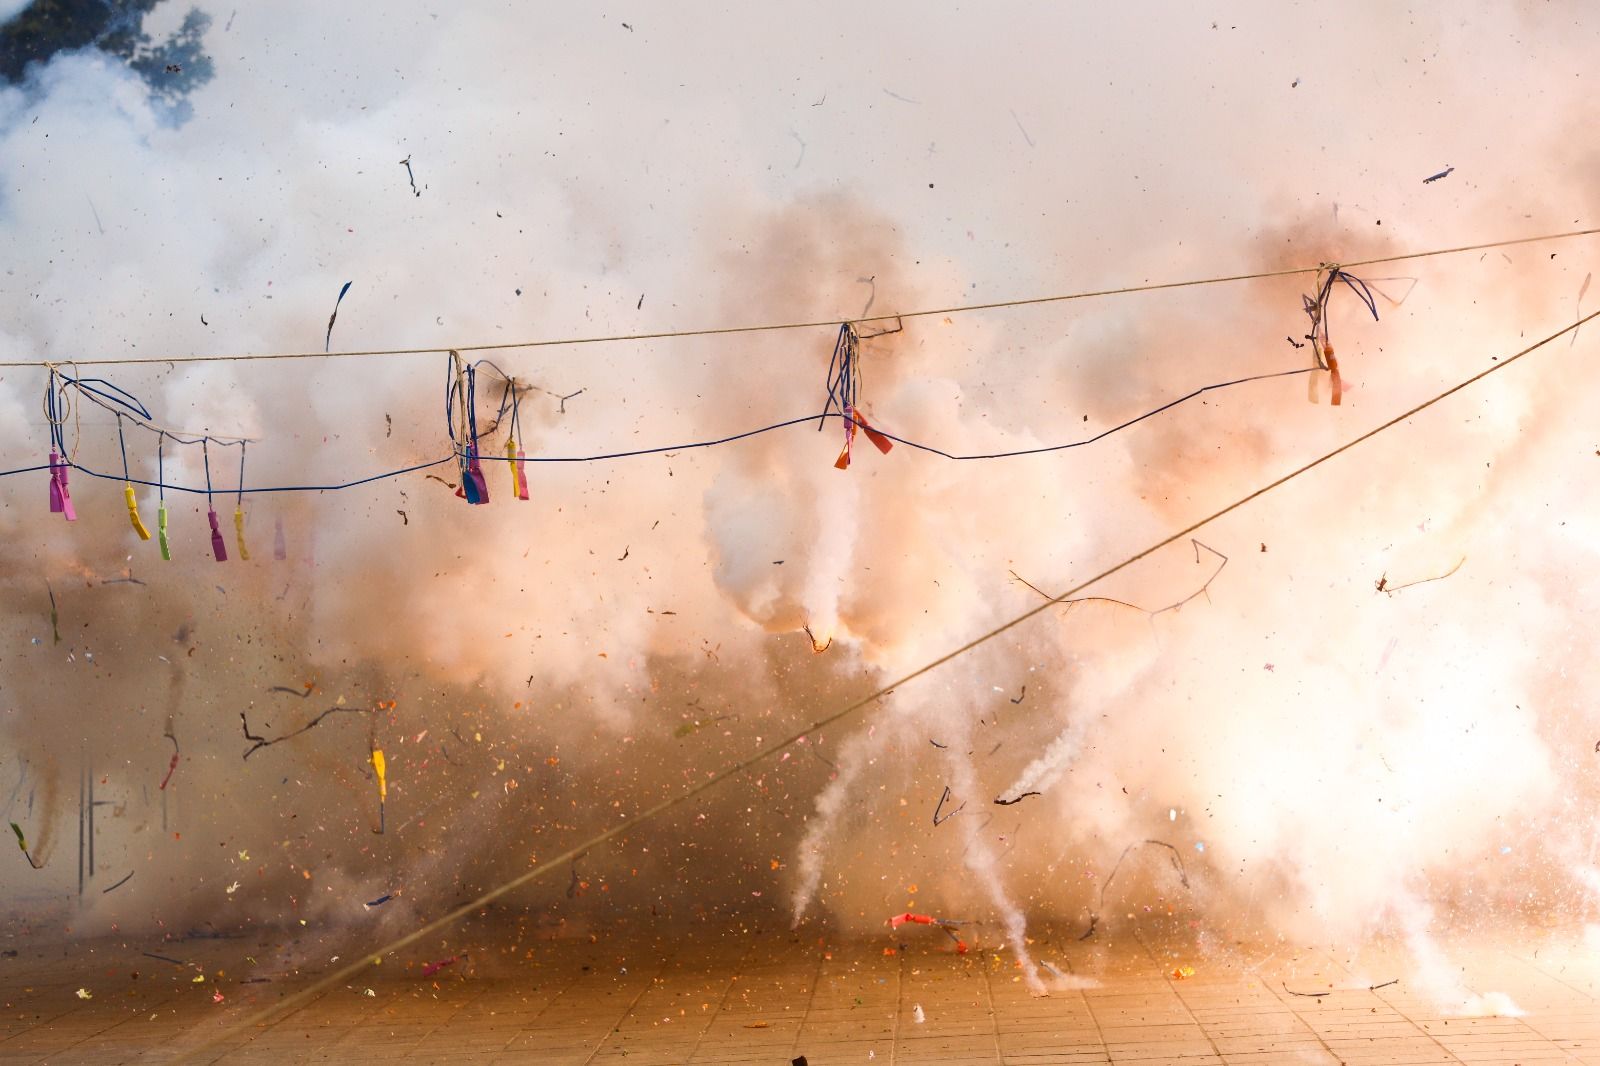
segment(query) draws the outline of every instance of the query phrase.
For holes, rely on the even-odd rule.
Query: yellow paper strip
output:
[[[247,561],[250,557],[244,535],[244,517],[241,509],[235,508],[234,523],[236,530],[236,540],[240,559]]]
[[[149,540],[151,535],[138,514],[136,497],[134,487],[129,483],[125,488],[125,497],[132,527],[141,540]]]

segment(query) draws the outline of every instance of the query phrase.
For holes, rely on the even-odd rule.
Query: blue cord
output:
[[[125,409],[130,413],[151,422],[154,418],[139,400],[124,390],[101,378],[79,379],[63,377],[64,384],[72,384],[83,390]],[[92,383],[97,383],[106,387],[110,393],[93,387]]]
[[[57,372],[52,369],[47,380],[46,397],[46,410],[52,451],[64,454],[64,438],[60,431],[61,418],[59,412],[59,404],[56,394],[56,384]]]
[[[128,480],[129,468],[122,422],[122,416],[119,412],[116,417],[119,440],[124,471],[124,480]]]
[[[311,492],[334,491],[356,487],[453,462],[456,456],[452,455],[443,458],[404,468],[385,472],[356,480],[337,484],[248,487],[243,493]],[[196,494],[209,494],[211,490],[176,484],[129,478],[131,484]],[[89,468],[77,462],[62,461],[57,467],[65,465],[87,477],[116,481],[125,479]],[[45,465],[0,472],[0,477],[51,469]]]
[[[1331,337],[1328,324],[1328,306],[1335,283],[1342,281],[1360,299],[1375,321],[1379,320],[1376,297],[1365,281],[1335,266],[1329,273],[1319,292],[1315,305],[1307,305],[1308,314],[1314,312],[1311,340],[1319,347],[1314,356],[1318,364],[1318,369],[1326,369],[1322,364],[1323,355],[1319,346],[1331,345]]]
[[[205,471],[206,483],[205,493],[207,497],[208,510],[215,510],[211,505],[212,490],[211,477],[209,467],[209,457],[208,448],[209,438],[202,438],[202,445]]]
[[[856,361],[858,356],[857,339],[850,324],[842,324],[830,362],[827,380],[827,401],[818,422],[818,430],[821,430],[826,419],[836,406],[842,415],[845,410],[853,410],[856,403]]]
[[[992,453],[957,454],[874,428],[882,436],[910,448],[955,461],[1002,459],[1058,452],[1092,444],[1208,392],[1253,382],[1313,372],[1317,367],[1296,369],[1249,376],[1200,388],[1088,438],[1062,444]],[[715,439],[583,456],[530,456],[520,461],[544,463],[589,463],[714,447],[811,422],[820,416],[806,415]],[[446,391],[452,442],[458,446],[449,456],[337,484],[244,487],[242,470],[244,455],[241,441],[241,474],[238,496],[253,493],[340,491],[460,461],[461,456],[449,404],[455,393],[453,381]],[[124,480],[133,484],[158,487],[164,496],[164,489],[212,496],[207,436],[189,443],[201,443],[204,455],[207,485],[202,489],[164,482],[164,454],[160,445],[169,434],[160,430],[158,445],[158,481],[116,477],[91,469],[62,455],[62,463],[90,477],[108,480]],[[46,465],[0,471],[0,477],[51,469]],[[842,412],[834,412],[829,406],[820,419],[845,417]],[[502,456],[474,456],[488,462],[512,461]],[[50,411],[53,418],[56,408],[52,402]],[[839,392],[845,391],[841,381]]]

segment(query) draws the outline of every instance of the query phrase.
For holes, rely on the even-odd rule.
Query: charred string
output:
[[[1354,988],[1336,989],[1331,988],[1327,991],[1313,992],[1302,992],[1294,990],[1288,988],[1284,981],[1279,984],[1288,995],[1306,998],[1323,998],[1331,995],[1336,991],[1374,991],[1395,985],[1399,983],[1399,979],[1395,978],[1383,983]]]
[[[140,952],[142,956],[170,963],[177,966],[182,967],[188,965],[180,960],[163,955],[147,952]]]
[[[1592,279],[1592,271],[1586,274],[1577,296],[1575,308],[1575,316],[1582,318],[1582,301],[1590,286]],[[1575,345],[1579,330],[1575,329],[1569,341],[1569,347]]]
[[[948,786],[945,786],[933,816],[933,825],[938,826],[958,814],[965,806],[965,802],[941,818],[941,814],[944,804],[951,799],[952,793]]]
[[[240,716],[245,739],[252,742],[252,746],[244,752],[243,758],[247,760],[251,755],[260,749],[274,745],[304,734],[319,725],[330,716],[341,713],[370,714],[375,713],[370,709],[336,706],[326,710],[298,729],[271,739],[250,733],[246,712],[241,711]]]
[[[811,644],[811,648],[814,654],[821,654],[829,649],[833,641],[832,635],[829,636],[825,642],[818,642],[809,625],[805,625],[804,631]]]
[[[1230,561],[1229,557],[1191,537],[1197,564],[1201,561],[1200,551],[1205,551],[1220,560],[1216,568],[1198,589],[1178,601],[1158,609],[1149,609],[1111,597],[1093,596],[1065,599],[1054,597],[1020,576],[1013,570],[1009,571],[1012,577],[1038,595],[1067,607],[1083,603],[1100,602],[1133,609],[1153,618],[1165,613],[1178,611],[1197,598],[1204,596],[1209,600],[1209,588]],[[1011,702],[1020,702],[1020,698]]]
[[[1465,555],[1457,563],[1446,572],[1435,576],[1416,580],[1398,585],[1389,585],[1386,573],[1375,584],[1375,590],[1391,596],[1401,590],[1423,584],[1444,580],[1454,575],[1465,562]]]
[[[28,776],[28,762],[19,751],[18,755],[20,772],[18,780],[7,800],[5,806],[8,811],[16,799],[22,787],[26,783]]]
[[[1332,360],[1333,348],[1328,330],[1328,307],[1336,285],[1341,281],[1357,296],[1376,321],[1379,320],[1375,295],[1367,282],[1346,271],[1337,264],[1326,264],[1319,270],[1314,294],[1302,296],[1303,308],[1310,323],[1305,339],[1311,343],[1317,370],[1337,370],[1337,363]]]
[[[1180,853],[1175,846],[1160,840],[1148,839],[1129,844],[1121,854],[1100,889],[1096,910],[1091,912],[1089,926],[1083,935],[1078,938],[1080,941],[1088,939],[1095,931],[1098,925],[1099,914],[1104,908],[1104,902],[1106,893],[1124,861],[1135,849],[1145,845],[1151,845],[1165,848],[1169,851],[1172,865],[1178,875],[1182,887],[1187,890],[1190,886]]]
[[[1331,995],[1331,991],[1315,992],[1301,992],[1288,989],[1286,983],[1280,982],[1281,986],[1286,993],[1292,996],[1307,998],[1322,998]]]

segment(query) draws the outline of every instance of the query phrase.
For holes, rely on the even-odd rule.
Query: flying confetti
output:
[[[168,771],[159,786],[159,790],[165,790],[179,764],[180,756],[178,743],[172,732],[164,733],[164,737],[172,741],[174,750],[171,756]]]
[[[10,826],[18,841],[19,847],[32,868],[36,869],[42,869],[42,865],[34,861],[28,849],[26,839],[22,830],[16,822],[11,822]]]
[[[331,343],[331,333],[335,323],[340,304],[353,283],[352,281],[346,281],[342,287],[336,300],[335,306],[329,318],[325,340],[325,353],[329,350]]]
[[[387,789],[386,782],[386,762],[384,754],[381,749],[373,748],[371,752],[371,761],[375,771],[379,788],[380,805],[379,803],[380,824],[375,833],[382,835],[385,831],[385,809]]]
[[[59,629],[59,617],[57,603],[53,593],[53,588],[47,580],[46,584],[51,607],[50,614],[54,644],[59,644],[61,640]]]
[[[422,974],[425,977],[429,977],[467,957],[464,952],[462,955],[452,956],[439,961],[427,964],[423,967]]]
[[[406,158],[400,161],[400,165],[405,166],[407,172],[411,190],[415,197],[420,197],[420,192],[416,185],[411,161],[412,157],[408,154]]]

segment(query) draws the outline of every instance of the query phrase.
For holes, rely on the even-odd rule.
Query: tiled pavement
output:
[[[42,953],[20,940],[18,957],[0,959],[0,1064],[165,1062],[322,1063],[582,1064],[786,1063],[803,1054],[812,1066],[842,1063],[1014,1063],[1337,1064],[1600,1062],[1600,953],[1584,950],[1579,934],[1541,934],[1449,945],[1447,954],[1466,988],[1507,994],[1526,1013],[1519,1017],[1469,1017],[1451,1013],[1416,985],[1397,950],[1379,946],[1348,954],[1284,945],[1258,950],[1162,946],[1138,935],[1088,944],[1039,936],[1034,950],[1066,974],[1046,998],[1029,994],[1009,951],[979,950],[957,957],[933,937],[835,942],[751,932],[725,936],[693,934],[650,943],[605,936],[539,942],[531,956],[485,948],[429,978],[421,977],[422,958],[389,960],[358,983],[336,987],[264,1025],[235,1029],[248,1016],[317,976],[313,968],[266,962],[273,949],[264,940],[144,944],[100,942]],[[187,967],[141,955],[146,950],[180,959]],[[1173,977],[1179,965],[1194,966],[1193,977]]]

